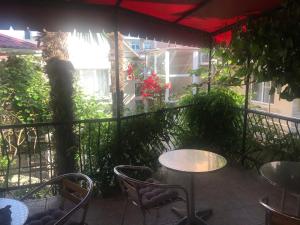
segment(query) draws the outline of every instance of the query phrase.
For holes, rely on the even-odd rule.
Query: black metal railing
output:
[[[124,117],[120,118],[120,131],[117,132],[117,118],[73,121],[73,130],[76,137],[76,158],[79,170],[102,182],[101,186],[110,184],[112,176],[110,172],[115,162],[123,163],[142,164],[156,163],[159,155],[164,151],[184,147],[182,137],[190,132],[185,120],[186,111],[195,106],[190,105]],[[55,157],[56,151],[55,147],[54,132],[59,123],[40,123],[36,124],[9,125],[0,126],[0,187],[5,190],[13,190],[39,184],[54,176],[56,167]],[[266,161],[285,159],[295,160],[300,158],[300,150],[299,119],[291,118],[278,115],[249,109],[247,113],[247,123],[246,148],[241,153],[242,146],[238,143],[224,154],[235,154],[237,159],[251,166],[257,166]],[[244,110],[239,110],[240,116],[234,123],[241,139],[243,131],[243,120]]]
[[[56,163],[55,162],[55,153],[56,153],[54,136],[53,135],[57,126],[64,125],[61,123],[38,123],[34,124],[9,125],[0,126],[0,141],[1,145],[0,162],[0,189],[13,190],[23,187],[24,188],[39,184],[53,177],[55,174]],[[91,165],[91,163],[87,163],[87,160],[92,160],[90,153],[92,144],[99,145],[101,142],[101,138],[105,136],[101,134],[101,127],[106,126],[109,128],[111,124],[115,123],[115,119],[85,120],[73,122],[73,131],[77,139],[77,152],[76,157],[80,171],[86,170],[87,165]],[[92,129],[97,129],[97,135],[91,133]]]
[[[300,125],[300,119],[278,115],[278,114],[264,112],[264,111],[253,110],[249,109],[247,112],[247,132],[245,154],[245,158],[253,165],[257,167],[263,163],[268,161],[279,160],[300,160],[300,135],[299,131]]]

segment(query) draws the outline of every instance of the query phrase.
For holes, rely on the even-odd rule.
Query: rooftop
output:
[[[38,50],[37,45],[32,43],[28,41],[23,40],[9,36],[0,33],[0,49],[25,49],[34,50]]]

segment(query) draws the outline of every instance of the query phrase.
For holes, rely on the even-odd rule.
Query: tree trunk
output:
[[[47,61],[46,71],[48,75],[51,88],[50,96],[51,100],[50,104],[53,111],[53,122],[64,123],[55,126],[55,135],[54,133],[56,148],[56,154],[57,170],[58,174],[62,174],[76,171],[75,155],[76,149],[75,134],[74,136],[72,122],[74,121],[73,104],[73,88],[72,84],[73,79],[74,69],[73,65],[69,61],[53,58]]]
[[[110,46],[110,53],[111,71],[110,70],[111,76],[111,82],[112,100],[113,104],[112,107],[113,115],[116,116],[117,106],[117,99],[116,80],[116,76],[115,69],[116,65],[115,60],[115,50],[114,33],[112,33],[108,34],[109,38],[108,39]],[[123,54],[124,56],[123,45],[123,37],[121,33],[119,33],[118,37],[118,41],[119,57],[118,55],[119,61],[119,73],[120,93],[120,110],[122,116],[123,108],[123,97],[125,82],[124,63],[124,59]]]

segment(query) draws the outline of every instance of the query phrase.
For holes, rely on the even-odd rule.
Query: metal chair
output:
[[[265,224],[268,225],[300,225],[300,218],[295,216],[290,215],[283,212],[274,208],[269,205],[269,202],[267,197],[264,198],[259,201],[259,202],[266,210]]]
[[[88,208],[89,201],[92,195],[93,183],[91,179],[87,176],[83,174],[79,173],[70,173],[58,176],[44,183],[33,190],[21,199],[23,201],[30,199],[37,193],[44,189],[50,190],[58,193],[61,200],[55,209],[44,210],[43,212],[40,212],[28,218],[27,222],[24,224],[26,225],[31,223],[36,224],[33,221],[42,221],[42,222],[50,220],[49,218],[52,217],[53,225],[74,224],[83,225],[85,220],[86,215]],[[70,222],[69,220],[79,209],[84,209],[79,223],[75,222]],[[67,204],[70,205],[71,202],[71,207],[67,209]]]
[[[156,220],[158,219],[159,213],[159,209],[164,206],[177,201],[182,201],[186,202],[187,212],[189,212],[188,196],[188,192],[181,186],[177,185],[173,185],[163,184],[152,178],[153,171],[149,167],[141,166],[123,165],[119,165],[114,168],[114,172],[118,180],[123,193],[126,197],[126,202],[123,213],[122,218],[121,224],[123,225],[128,204],[130,202],[141,210],[143,217],[143,224],[147,223],[146,222],[146,215],[152,208],[157,210]],[[184,198],[181,197],[177,191],[181,191],[184,195]]]

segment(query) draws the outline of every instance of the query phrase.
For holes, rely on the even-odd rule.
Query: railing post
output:
[[[249,71],[246,77],[245,83],[246,87],[245,94],[244,111],[243,118],[243,128],[242,145],[242,164],[244,164],[246,150],[246,146],[247,130],[248,121],[247,120],[248,113],[249,95],[249,89],[250,79],[251,73],[250,75]],[[248,57],[247,63],[247,67],[248,69],[250,64],[250,60]]]
[[[213,46],[212,39],[210,43],[209,58],[209,66],[208,71],[209,69],[208,74],[208,93],[210,92],[211,88],[211,76],[212,72],[211,70],[212,64],[211,60],[212,62],[212,50]]]

